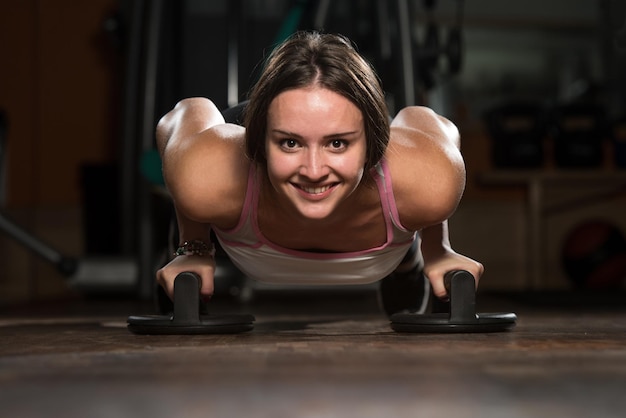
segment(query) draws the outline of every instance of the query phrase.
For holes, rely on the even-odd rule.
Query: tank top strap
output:
[[[251,163],[248,172],[247,184],[244,202],[238,222],[236,226],[228,230],[222,230],[218,228],[213,228],[218,232],[232,234],[240,232],[245,227],[249,226],[252,218],[256,216],[256,209],[258,198],[258,189],[257,185],[258,181],[257,176],[257,166],[253,163]]]
[[[374,177],[378,187],[381,202],[386,220],[389,218],[393,227],[397,232],[410,233],[414,233],[403,226],[400,219],[393,190],[392,179],[388,164],[384,157],[373,169],[375,172]],[[394,237],[398,235],[395,233]]]

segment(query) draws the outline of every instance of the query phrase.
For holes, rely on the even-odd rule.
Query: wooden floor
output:
[[[490,334],[420,335],[394,333],[376,307],[375,295],[367,294],[305,295],[290,299],[262,296],[245,308],[257,316],[255,331],[246,334],[213,336],[140,336],[129,333],[125,327],[126,315],[145,312],[151,308],[135,302],[83,301],[17,310],[0,314],[0,410],[3,417],[136,417],[359,417],[594,417],[623,417],[626,410],[626,309],[618,306],[607,308],[536,306],[510,298],[484,296],[489,309],[516,311],[520,319],[514,331]]]

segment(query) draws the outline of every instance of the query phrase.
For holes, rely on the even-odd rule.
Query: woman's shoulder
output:
[[[392,122],[390,142],[385,156],[391,173],[395,199],[402,223],[408,228],[416,230],[446,220],[455,209],[462,194],[465,183],[465,172],[464,165],[459,149],[459,134],[454,124],[425,107],[411,107],[402,110]]]
[[[245,197],[251,161],[245,156],[245,129],[239,126],[230,124],[219,124],[189,138],[174,154],[171,159],[176,161],[176,169],[168,170],[171,174],[165,181],[177,205],[188,217],[197,221],[210,223],[225,227],[238,220]]]

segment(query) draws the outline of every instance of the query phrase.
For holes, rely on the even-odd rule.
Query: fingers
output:
[[[170,299],[174,300],[174,283],[176,278],[180,273],[187,272],[195,272],[200,278],[200,296],[203,301],[208,301],[211,297],[214,291],[214,276],[215,266],[214,262],[203,260],[196,258],[178,257],[157,271],[156,278],[157,282],[164,290]]]
[[[444,283],[444,275],[450,271],[459,270],[465,270],[472,274],[475,280],[475,286],[478,287],[480,278],[484,272],[484,267],[481,263],[471,260],[471,264],[466,262],[463,266],[448,266],[441,270],[431,270],[425,273],[431,283],[432,291],[435,296],[444,301],[449,301],[449,296]]]
[[[210,280],[206,277],[202,277],[201,279],[200,290],[200,297],[203,302],[208,302],[211,298],[214,292],[214,281]]]
[[[206,302],[210,300],[214,292],[214,284],[212,278],[208,275],[200,275],[200,297],[202,301]],[[167,274],[163,272],[163,268],[157,272],[157,282],[164,290],[170,299],[174,301],[174,284],[176,276],[170,279],[166,278]]]
[[[476,284],[476,287],[478,287],[478,284],[482,275],[483,275],[485,269],[482,263],[476,262],[477,266],[476,267],[476,273],[472,273],[474,276]]]
[[[173,300],[174,291],[173,287],[174,285],[174,281],[172,280],[167,280],[166,278],[167,276],[164,270],[165,269],[159,269],[157,272],[157,282],[164,290],[168,297],[172,300]]]
[[[432,279],[429,275],[428,279],[430,280],[431,284],[432,291],[435,296],[443,301],[448,301],[449,297],[448,293],[444,285],[443,275],[440,275],[440,277],[435,276]]]

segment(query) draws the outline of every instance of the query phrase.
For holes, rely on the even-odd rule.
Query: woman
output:
[[[383,279],[383,300],[388,314],[402,310],[423,311],[430,291],[420,272],[424,271],[436,296],[446,299],[443,276],[449,270],[465,269],[479,279],[484,269],[481,264],[453,251],[448,240],[447,219],[453,214],[464,191],[465,175],[456,126],[425,107],[406,107],[389,123],[384,94],[374,71],[344,37],[317,33],[297,33],[273,51],[260,78],[251,93],[244,115],[244,127],[225,123],[221,113],[208,99],[196,98],[183,100],[157,124],[157,142],[163,161],[163,174],[175,205],[180,234],[179,255],[157,272],[157,281],[172,298],[174,277],[182,271],[194,271],[202,277],[201,295],[206,299],[212,296],[215,262],[208,232],[212,229],[232,261],[250,278],[271,282],[318,284],[369,283]],[[399,288],[402,301],[391,294]]]

